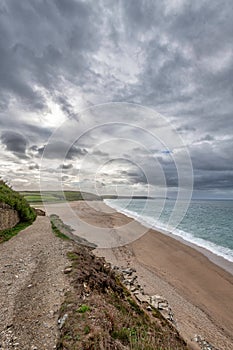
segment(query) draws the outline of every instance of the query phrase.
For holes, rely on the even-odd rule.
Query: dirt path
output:
[[[22,231],[18,235],[7,242],[0,245],[0,349],[8,350],[12,349],[25,350],[50,350],[56,348],[56,342],[58,331],[57,320],[58,322],[58,311],[63,300],[65,291],[69,288],[68,279],[64,272],[64,268],[70,264],[66,256],[67,252],[72,249],[72,242],[68,241],[64,241],[54,235],[51,229],[50,221],[48,217],[38,217],[33,225]]]

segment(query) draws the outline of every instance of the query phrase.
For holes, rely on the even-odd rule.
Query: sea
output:
[[[164,200],[160,199],[106,199],[105,203],[116,210],[138,221],[149,228],[156,229],[164,233],[172,234],[176,238],[181,239],[193,245],[204,249],[233,263],[233,200],[191,200],[185,214],[178,224],[171,225],[171,217],[175,207],[175,201],[171,199]]]

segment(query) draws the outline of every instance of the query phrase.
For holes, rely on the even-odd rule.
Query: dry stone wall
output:
[[[10,206],[4,203],[0,203],[0,231],[14,227],[20,220],[19,216],[17,211],[12,209]]]

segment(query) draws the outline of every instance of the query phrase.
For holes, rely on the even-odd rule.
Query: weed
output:
[[[77,310],[77,312],[82,313],[84,313],[91,310],[89,306],[84,304],[82,304]]]
[[[87,334],[91,333],[90,332],[90,327],[87,325],[85,325],[84,329],[84,333]]]
[[[56,226],[52,220],[51,218],[51,223],[52,229],[56,236],[64,240],[69,240],[70,238],[60,231]]]
[[[72,260],[77,260],[78,259],[78,255],[73,252],[68,252],[67,255],[68,258]]]
[[[8,240],[19,233],[22,230],[31,225],[31,223],[27,222],[22,222],[20,223],[19,223],[14,227],[10,229],[5,229],[7,230],[0,231],[0,243],[1,243]]]

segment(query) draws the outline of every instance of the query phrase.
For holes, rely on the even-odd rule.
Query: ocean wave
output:
[[[233,250],[216,244],[207,240],[202,239],[204,238],[195,237],[192,233],[188,232],[175,228],[169,226],[157,220],[156,220],[149,216],[141,215],[133,211],[123,208],[110,200],[104,200],[105,203],[117,211],[124,214],[129,217],[133,218],[145,226],[149,228],[156,229],[165,234],[173,235],[180,238],[185,241],[201,248],[203,248],[218,256],[219,256],[233,263]]]

